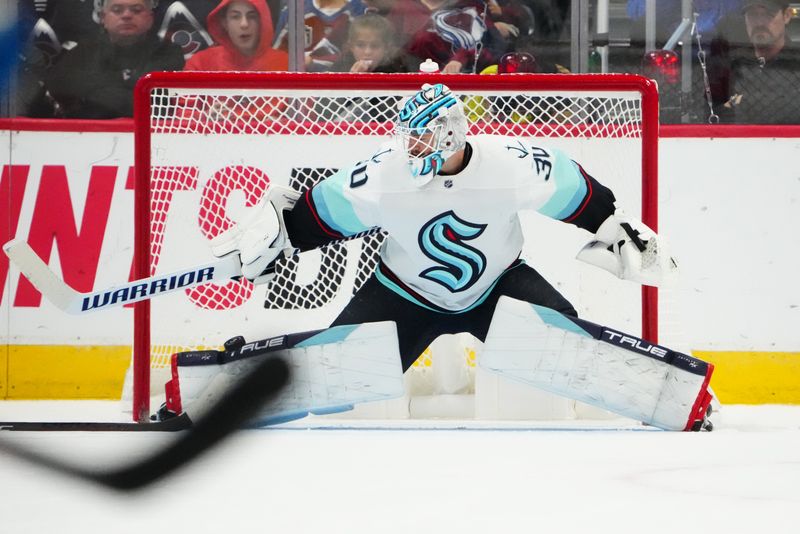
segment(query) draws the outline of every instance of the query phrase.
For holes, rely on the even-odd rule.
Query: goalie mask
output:
[[[440,170],[446,160],[460,150],[466,145],[467,122],[461,102],[447,87],[441,84],[432,85],[424,84],[421,90],[402,104],[396,125],[395,136],[400,149],[407,155],[409,166],[414,182],[419,186],[427,184]]]

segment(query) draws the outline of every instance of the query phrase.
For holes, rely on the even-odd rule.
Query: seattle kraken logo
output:
[[[419,245],[424,254],[441,265],[427,269],[418,276],[433,281],[445,287],[454,293],[466,290],[474,284],[483,273],[486,267],[486,257],[478,250],[464,244],[464,241],[475,239],[482,234],[487,225],[473,224],[461,219],[451,210],[434,218],[423,226],[418,237]]]

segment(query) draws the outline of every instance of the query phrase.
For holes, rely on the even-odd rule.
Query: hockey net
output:
[[[462,97],[470,123],[470,134],[512,135],[522,141],[563,148],[591,174],[614,189],[617,196],[631,211],[641,210],[644,221],[656,227],[657,94],[653,82],[631,75],[378,75],[270,73],[185,73],[153,73],[139,81],[136,97],[136,277],[147,277],[210,259],[209,240],[228,228],[275,183],[303,191],[346,165],[367,158],[391,137],[398,103],[425,83],[444,82]],[[275,280],[265,288],[241,281],[203,286],[136,305],[133,364],[126,380],[124,399],[132,399],[134,418],[143,419],[149,411],[150,395],[158,395],[168,375],[169,356],[176,351],[220,346],[227,338],[240,334],[250,339],[326,327],[371,274],[383,239],[382,233],[376,233],[306,253],[279,264]],[[523,219],[528,244],[522,254],[575,304],[580,313],[655,340],[657,333],[655,292],[584,271],[572,258],[589,235],[531,215]],[[450,389],[472,395],[477,343],[461,340],[444,344],[440,352],[454,353],[462,375]],[[436,393],[434,362],[438,356],[435,344],[410,370],[409,394]]]

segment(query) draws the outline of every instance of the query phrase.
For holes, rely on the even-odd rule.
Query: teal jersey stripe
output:
[[[296,347],[305,347],[335,343],[345,339],[360,325],[342,325],[329,328],[297,344]]]
[[[334,230],[345,236],[350,236],[369,229],[358,217],[351,202],[346,198],[345,189],[349,181],[350,169],[341,169],[311,189],[311,193],[316,211],[324,223]]]
[[[533,304],[531,304],[534,310],[544,323],[551,325],[560,329],[586,337],[593,338],[593,336],[569,318],[558,312],[549,308]]]
[[[561,220],[567,219],[577,211],[586,197],[588,190],[586,181],[577,164],[560,151],[556,151],[557,155],[551,175],[551,179],[555,180],[556,190],[553,195],[538,211],[543,214],[554,219]]]

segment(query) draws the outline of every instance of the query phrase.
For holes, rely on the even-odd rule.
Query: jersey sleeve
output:
[[[286,214],[285,220],[290,240],[295,247],[305,250],[318,247],[330,242],[347,238],[379,226],[379,220],[377,216],[377,198],[367,181],[368,164],[361,162],[352,167],[341,169],[317,184],[303,194],[290,212]]]
[[[532,153],[534,162],[532,168],[535,176],[523,202],[524,207],[531,208],[548,217],[575,225],[595,233],[604,220],[614,213],[615,196],[611,190],[599,182],[561,150],[549,148],[533,148]]]

